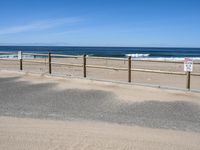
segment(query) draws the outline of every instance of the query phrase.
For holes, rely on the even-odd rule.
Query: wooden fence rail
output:
[[[186,87],[189,91],[191,87],[191,76],[200,76],[200,73],[182,72],[164,71],[160,70],[140,69],[136,68],[132,68],[132,63],[134,63],[134,61],[155,62],[166,63],[174,63],[183,64],[183,61],[171,61],[151,60],[137,60],[133,59],[129,56],[128,58],[122,58],[102,57],[95,57],[83,55],[84,56],[74,56],[69,55],[51,54],[52,53],[45,54],[25,53],[23,53],[23,56],[25,55],[37,57],[43,57],[48,58],[48,70],[49,74],[52,74],[52,65],[62,65],[66,66],[83,67],[83,77],[86,78],[87,76],[87,68],[92,68],[103,69],[114,70],[127,71],[128,75],[128,82],[132,82],[132,72],[138,72],[155,73],[162,74],[177,75],[181,75],[186,76]],[[127,68],[118,67],[114,67],[95,65],[91,65],[87,64],[87,59],[93,59],[110,60],[128,61],[128,65]],[[52,62],[52,58],[59,58],[57,57],[66,58],[80,58],[82,57],[83,61],[82,64],[62,63],[56,62]],[[47,63],[46,61],[36,61],[33,59],[25,59],[24,60],[22,56],[22,59],[12,58],[0,58],[0,60],[5,61],[19,61],[20,67],[19,65],[20,70],[23,70],[23,62],[38,63]],[[9,55],[13,54],[17,56],[17,53],[11,52],[0,52],[0,55]],[[200,64],[200,62],[196,62],[193,64]]]

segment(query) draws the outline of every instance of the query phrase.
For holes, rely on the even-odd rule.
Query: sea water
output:
[[[21,51],[27,53],[38,53],[47,54],[49,51],[53,54],[75,55],[81,55],[85,54],[91,56],[112,57],[126,57],[130,56],[134,58],[143,59],[149,59],[172,60],[181,60],[187,57],[197,60],[200,60],[200,48],[168,48],[148,47],[82,47],[62,46],[0,46],[0,52],[14,52]],[[0,57],[8,58],[12,58],[17,56],[15,55],[9,55],[1,54]]]

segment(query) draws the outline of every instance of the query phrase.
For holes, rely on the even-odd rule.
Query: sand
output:
[[[186,75],[172,75],[152,73],[136,72],[132,72],[132,83],[148,84],[153,85],[164,87],[171,87],[185,89],[186,87]],[[91,68],[87,68],[87,78],[90,79],[113,81],[128,82],[128,72],[126,71],[113,70],[99,69]],[[166,63],[154,62],[142,62],[132,61],[132,68],[139,69],[149,69],[166,71],[183,72],[183,64]],[[72,67],[61,65],[52,64],[52,74],[58,76],[63,76],[68,78],[71,77],[83,77],[83,67]],[[23,69],[26,72],[45,74],[48,74],[48,60],[39,58],[37,60],[44,62],[43,64],[39,63],[24,62]],[[107,60],[91,59],[87,59],[87,65],[96,65],[112,67],[123,68],[128,68],[128,62],[126,61]],[[16,62],[0,61],[0,68],[4,70],[19,70],[19,61]],[[52,62],[64,63],[82,64],[82,58],[52,58]],[[191,88],[196,90],[200,90],[200,76],[191,76]],[[194,66],[194,73],[200,73],[200,65],[196,64]]]
[[[158,149],[167,150],[199,150],[200,134],[176,131],[156,129],[143,128],[139,127],[133,127],[120,125],[95,122],[84,122],[86,121],[78,122],[79,121],[70,122],[42,120],[32,119],[23,119],[8,117],[0,117],[0,149],[9,150],[34,150],[38,149],[45,150],[56,150],[54,149],[65,150],[107,150],[107,149],[112,150],[134,150],[132,149],[141,150],[160,150]]]
[[[185,91],[173,90],[154,88],[149,87],[141,86],[126,84],[122,84],[110,82],[99,81],[87,79],[69,78],[54,76],[45,75],[28,73],[23,72],[9,71],[0,71],[0,76],[1,78],[12,77],[17,77],[17,81],[23,81],[27,82],[32,85],[43,83],[51,83],[55,84],[52,88],[57,91],[62,91],[67,89],[71,89],[96,90],[101,90],[114,93],[115,95],[124,101],[129,102],[143,102],[152,100],[156,101],[169,102],[178,101],[176,100],[187,101],[192,102],[200,104],[200,94],[195,92],[189,92]]]
[[[192,111],[186,107],[179,107],[182,106],[187,106],[187,104],[197,107],[197,113],[199,113],[200,100],[200,94],[191,92],[171,90],[153,88],[133,85],[112,83],[108,82],[102,82],[91,80],[85,80],[73,78],[69,78],[55,77],[43,75],[20,72],[4,71],[0,71],[0,85],[3,86],[0,90],[1,94],[0,96],[4,103],[0,104],[9,104],[6,106],[0,106],[0,111],[4,110],[7,106],[9,113],[0,116],[0,149],[13,150],[24,150],[28,149],[32,150],[39,149],[44,150],[67,149],[76,150],[80,149],[95,150],[106,150],[104,149],[115,150],[130,150],[134,149],[141,150],[154,150],[158,149],[167,150],[199,150],[200,136],[200,132],[194,130],[189,121],[189,128],[185,131],[180,128],[171,128],[166,129],[155,126],[149,127],[149,125],[145,126],[131,125],[112,121],[112,117],[108,121],[99,119],[75,118],[70,120],[61,119],[61,120],[48,117],[43,118],[37,119],[37,117],[29,117],[29,114],[25,113],[29,111],[26,106],[26,99],[28,104],[31,103],[37,108],[38,104],[33,103],[34,97],[36,101],[41,102],[36,99],[47,92],[62,94],[71,91],[77,92],[78,91],[84,90],[82,95],[76,94],[79,98],[90,98],[95,100],[97,98],[83,93],[93,92],[107,93],[109,96],[105,98],[114,100],[108,105],[112,113],[115,109],[111,107],[112,105],[116,106],[120,104],[125,105],[130,105],[130,109],[123,109],[128,114],[133,111],[132,104],[136,103],[138,104],[155,102],[156,108],[160,106],[156,103],[161,103],[166,113],[174,111],[174,115],[183,111],[182,116],[189,116],[193,117],[198,124],[199,116],[195,116]],[[14,99],[18,100],[22,100],[25,102],[17,108],[13,107]],[[12,112],[12,107],[18,111],[21,110],[25,111],[23,115],[16,116]],[[148,106],[144,108],[149,112],[152,112],[152,108]],[[85,109],[80,111],[84,113],[89,110],[86,106]],[[152,120],[154,126],[155,121],[160,122],[162,118],[157,119],[159,120]],[[4,100],[10,96],[9,103]],[[19,92],[23,93],[23,97],[17,94]],[[13,88],[15,83],[19,88]],[[170,103],[170,107],[165,107],[165,105]],[[53,102],[51,97],[46,98]],[[156,114],[150,113],[150,117]],[[57,100],[62,99],[61,97],[57,97]],[[174,119],[169,121],[177,122]],[[67,101],[71,97],[66,97]],[[160,109],[155,109],[159,113]],[[178,106],[175,102],[179,101]],[[32,97],[31,101],[27,101]],[[80,103],[84,106],[87,105]],[[21,89],[27,89],[22,91]],[[38,103],[41,105],[44,103]],[[96,95],[98,99],[98,94]],[[197,129],[199,129],[197,124]]]

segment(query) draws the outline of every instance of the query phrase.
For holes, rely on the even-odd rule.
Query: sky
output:
[[[0,45],[28,45],[75,46],[110,46],[153,47],[200,47],[200,0],[0,0]]]

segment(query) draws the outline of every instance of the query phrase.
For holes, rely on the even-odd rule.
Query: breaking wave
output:
[[[130,56],[134,58],[145,57],[149,57],[151,55],[149,54],[142,54],[136,53],[134,54],[125,54],[125,56],[129,57]]]

